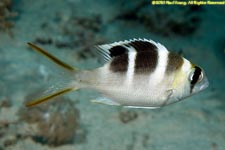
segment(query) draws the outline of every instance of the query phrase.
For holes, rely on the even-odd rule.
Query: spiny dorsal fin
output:
[[[154,50],[166,50],[166,48],[162,45],[159,43],[154,42],[153,40],[142,39],[138,38],[140,39],[125,40],[125,41],[116,42],[109,44],[99,45],[98,47],[100,52],[104,58],[104,59],[106,62],[110,60],[111,60],[111,58],[119,56],[132,52],[136,51],[137,53],[142,52],[150,52]]]

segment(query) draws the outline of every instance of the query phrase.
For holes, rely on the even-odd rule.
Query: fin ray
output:
[[[46,57],[51,60],[58,65],[64,68],[65,69],[69,70],[70,71],[75,71],[75,68],[60,60],[54,56],[43,49],[29,42],[27,44],[34,50],[40,53]]]
[[[70,92],[77,89],[73,88],[66,88],[64,89],[49,95],[36,99],[30,102],[26,103],[26,107],[31,107],[37,105],[41,103],[43,103],[51,99],[64,94]]]
[[[106,44],[95,46],[97,47],[99,52],[103,57],[105,61],[106,62],[107,62],[113,58],[130,53],[134,52],[135,50],[137,53],[150,52],[160,50],[167,50],[163,45],[152,40],[143,39],[139,38],[140,39],[135,39],[122,41],[116,42],[110,44]]]

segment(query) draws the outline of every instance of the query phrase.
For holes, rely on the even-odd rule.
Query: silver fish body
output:
[[[78,76],[80,82],[78,86],[83,84],[85,88],[92,88],[100,92],[104,98],[95,99],[95,102],[103,103],[113,105],[119,105],[133,107],[154,108],[158,108],[169,104],[174,103],[203,90],[208,86],[208,81],[203,70],[200,68],[194,65],[184,58],[174,53],[169,52],[164,46],[151,40],[142,39],[134,40],[113,43],[99,46],[100,49],[105,56],[106,62],[104,66],[91,71],[80,72],[79,77]]]
[[[90,88],[99,91],[103,96],[92,101],[95,102],[113,105],[118,105],[139,108],[158,108],[169,104],[174,103],[199,92],[208,87],[208,82],[204,70],[177,54],[169,51],[162,44],[154,42],[155,41],[144,39],[134,39],[132,40],[117,42],[110,44],[99,45],[98,47],[106,63],[102,67],[90,70],[78,71],[69,65],[61,61],[44,50],[30,43],[28,43],[33,49],[39,52],[60,66],[71,72],[73,77],[71,82],[63,89],[52,94],[33,101],[28,103],[27,106],[33,106],[65,93],[81,88]]]

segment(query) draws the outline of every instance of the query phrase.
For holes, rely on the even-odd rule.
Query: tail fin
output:
[[[31,107],[47,101],[51,99],[64,94],[72,91],[78,89],[71,85],[67,85],[63,88],[60,88],[60,91],[59,88],[55,88],[59,91],[54,91],[48,95],[46,97],[46,95],[40,98],[33,100],[30,102],[26,103],[26,107]],[[43,49],[31,43],[28,43],[29,46],[34,50],[40,53],[49,59],[53,62],[60,66],[64,69],[70,72],[71,73],[72,71],[72,73],[76,71],[76,70],[78,70],[73,67],[60,60]]]
[[[71,66],[60,60],[43,49],[33,44],[28,42],[28,45],[34,50],[40,53],[55,63],[60,66],[64,68],[65,69],[69,70],[70,71],[75,71],[75,68]]]
[[[45,97],[39,98],[35,100],[33,100],[30,102],[26,103],[26,107],[31,107],[47,101],[58,96],[62,95],[71,91],[75,89],[73,88],[66,88],[68,89],[64,89],[52,94]]]

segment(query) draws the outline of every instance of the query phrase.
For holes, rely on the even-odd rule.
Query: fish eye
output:
[[[189,79],[192,85],[196,84],[197,83],[202,81],[203,77],[203,73],[201,69],[202,68],[200,68],[196,66],[195,66],[190,75]]]
[[[203,78],[203,72],[200,73],[202,74],[200,74],[197,82],[201,82]]]

